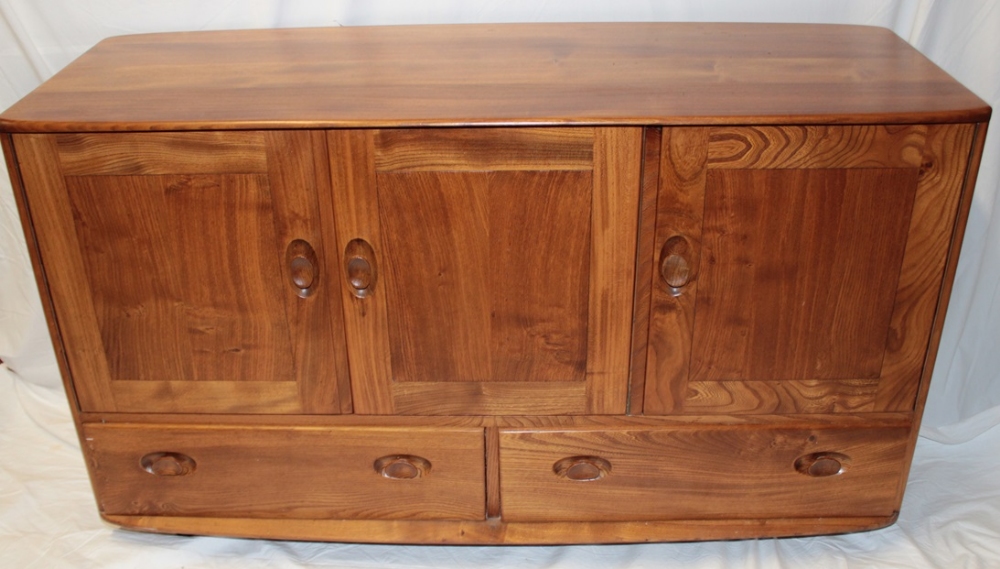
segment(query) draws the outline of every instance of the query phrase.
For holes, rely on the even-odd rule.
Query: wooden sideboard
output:
[[[102,517],[124,527],[155,532],[390,543],[596,543],[792,536],[867,530],[893,523],[899,510],[947,305],[990,113],[988,106],[886,29],[849,26],[656,23],[429,26],[200,32],[129,36],[106,39],[0,116],[0,132],[48,321]]]

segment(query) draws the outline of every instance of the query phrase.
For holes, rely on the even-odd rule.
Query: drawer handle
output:
[[[680,296],[682,288],[689,284],[693,278],[693,270],[689,260],[691,249],[689,242],[683,236],[673,236],[666,241],[661,250],[659,267],[661,276],[667,285],[672,296]]]
[[[194,472],[196,468],[196,463],[191,457],[181,453],[167,452],[157,452],[147,454],[141,458],[140,464],[144,470],[151,474],[158,476],[183,476],[188,475]]]
[[[840,475],[846,471],[850,462],[850,457],[841,453],[829,452],[819,452],[801,456],[795,461],[794,466],[799,473],[813,477],[827,477]]]
[[[553,464],[553,470],[556,475],[569,480],[582,482],[599,480],[611,473],[611,466],[610,462],[602,458],[594,456],[574,456],[561,459]]]
[[[306,241],[297,238],[289,244],[286,250],[286,260],[290,275],[291,282],[298,296],[304,298],[310,296],[314,291],[319,278],[318,264],[315,252],[311,245]]]
[[[377,274],[374,251],[369,243],[362,239],[355,239],[349,242],[345,250],[344,264],[346,275],[352,294],[359,298],[364,298],[370,295],[374,289],[377,279]]]
[[[419,478],[428,474],[431,469],[431,463],[427,460],[421,457],[412,455],[389,455],[377,459],[374,463],[375,470],[382,476],[386,478],[393,479],[406,480]]]

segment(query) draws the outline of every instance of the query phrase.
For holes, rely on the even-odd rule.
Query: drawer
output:
[[[904,470],[904,460],[909,431],[908,427],[783,429],[764,426],[691,427],[585,430],[502,430],[500,436],[500,468],[502,515],[506,521],[604,521],[739,518],[865,516],[890,516],[897,508],[897,493]]]
[[[179,426],[127,424],[85,424],[83,428],[98,503],[103,514],[326,519],[433,519],[478,520],[485,519],[484,438],[481,428],[276,427],[272,426]]]

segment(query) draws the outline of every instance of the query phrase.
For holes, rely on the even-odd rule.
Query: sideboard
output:
[[[638,542],[810,535],[874,529],[893,523],[899,511],[969,210],[991,108],[888,30],[860,26],[648,23],[463,25],[254,30],[135,35],[106,39],[0,116],[3,146],[47,317],[101,515],[111,523],[141,531],[355,542],[493,544]]]

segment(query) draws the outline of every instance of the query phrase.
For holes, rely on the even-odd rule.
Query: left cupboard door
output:
[[[40,269],[52,301],[51,331],[61,345],[81,410],[99,412],[221,413],[338,413],[351,411],[339,292],[328,257],[322,220],[330,220],[329,175],[324,165],[325,143],[321,134],[308,131],[128,133],[14,135],[13,141]]]

